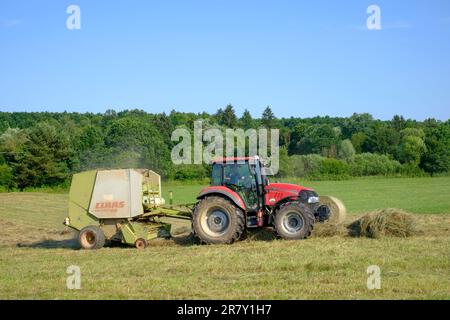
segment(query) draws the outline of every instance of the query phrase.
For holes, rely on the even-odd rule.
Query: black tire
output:
[[[240,240],[245,231],[245,217],[243,212],[230,201],[222,197],[216,196],[211,196],[203,199],[198,202],[193,211],[192,220],[192,228],[195,236],[199,238],[201,242],[208,244],[228,244]]]
[[[84,249],[90,250],[93,249],[98,249],[102,248],[105,244],[105,236],[103,232],[99,227],[95,226],[87,226],[82,229],[79,233],[78,239],[80,246]]]
[[[274,221],[275,229],[278,235],[282,238],[288,240],[295,240],[304,239],[310,236],[314,226],[315,218],[311,209],[304,204],[299,202],[289,202],[284,204],[277,210]]]

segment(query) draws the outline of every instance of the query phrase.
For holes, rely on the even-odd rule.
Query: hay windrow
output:
[[[348,226],[350,235],[354,236],[374,238],[379,238],[387,236],[398,237],[407,237],[415,235],[419,233],[418,227],[415,219],[412,214],[399,209],[391,208],[376,210],[365,215]]]
[[[387,208],[374,211],[366,214],[348,225],[346,224],[334,221],[328,221],[324,223],[317,223],[314,227],[312,234],[312,237],[324,237],[343,236],[377,238],[388,237],[408,237],[420,234],[416,219],[413,214],[404,211],[399,209],[391,208]]]

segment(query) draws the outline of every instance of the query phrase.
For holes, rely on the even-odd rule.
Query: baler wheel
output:
[[[135,241],[135,247],[138,249],[145,249],[148,245],[148,241],[147,241],[144,239],[140,238]]]
[[[91,226],[84,227],[79,233],[78,239],[79,241],[80,246],[84,249],[89,249],[87,250],[95,249],[99,249],[103,247],[105,243],[105,236],[103,232],[99,227],[91,225]]]

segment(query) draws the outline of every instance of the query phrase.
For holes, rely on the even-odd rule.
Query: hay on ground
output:
[[[312,232],[312,237],[326,237],[341,236],[345,236],[349,233],[348,232],[345,227],[344,224],[332,222],[326,222],[324,223],[316,223]]]
[[[406,237],[416,235],[418,232],[416,221],[413,215],[402,210],[391,208],[372,211],[349,225],[350,235],[373,238],[380,238],[385,236]]]

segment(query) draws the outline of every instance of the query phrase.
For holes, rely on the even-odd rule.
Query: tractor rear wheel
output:
[[[283,239],[292,240],[304,239],[309,237],[313,229],[315,218],[311,209],[304,204],[299,202],[289,202],[284,204],[277,210],[274,221],[276,233]]]
[[[103,232],[99,227],[95,226],[87,226],[80,230],[78,238],[80,246],[84,249],[99,249],[103,247],[105,243],[105,236]]]
[[[245,230],[245,219],[244,214],[241,210],[228,200],[222,197],[214,196],[203,198],[198,202],[193,211],[192,218],[192,229],[195,234],[203,243],[212,244],[228,244],[240,239]]]

